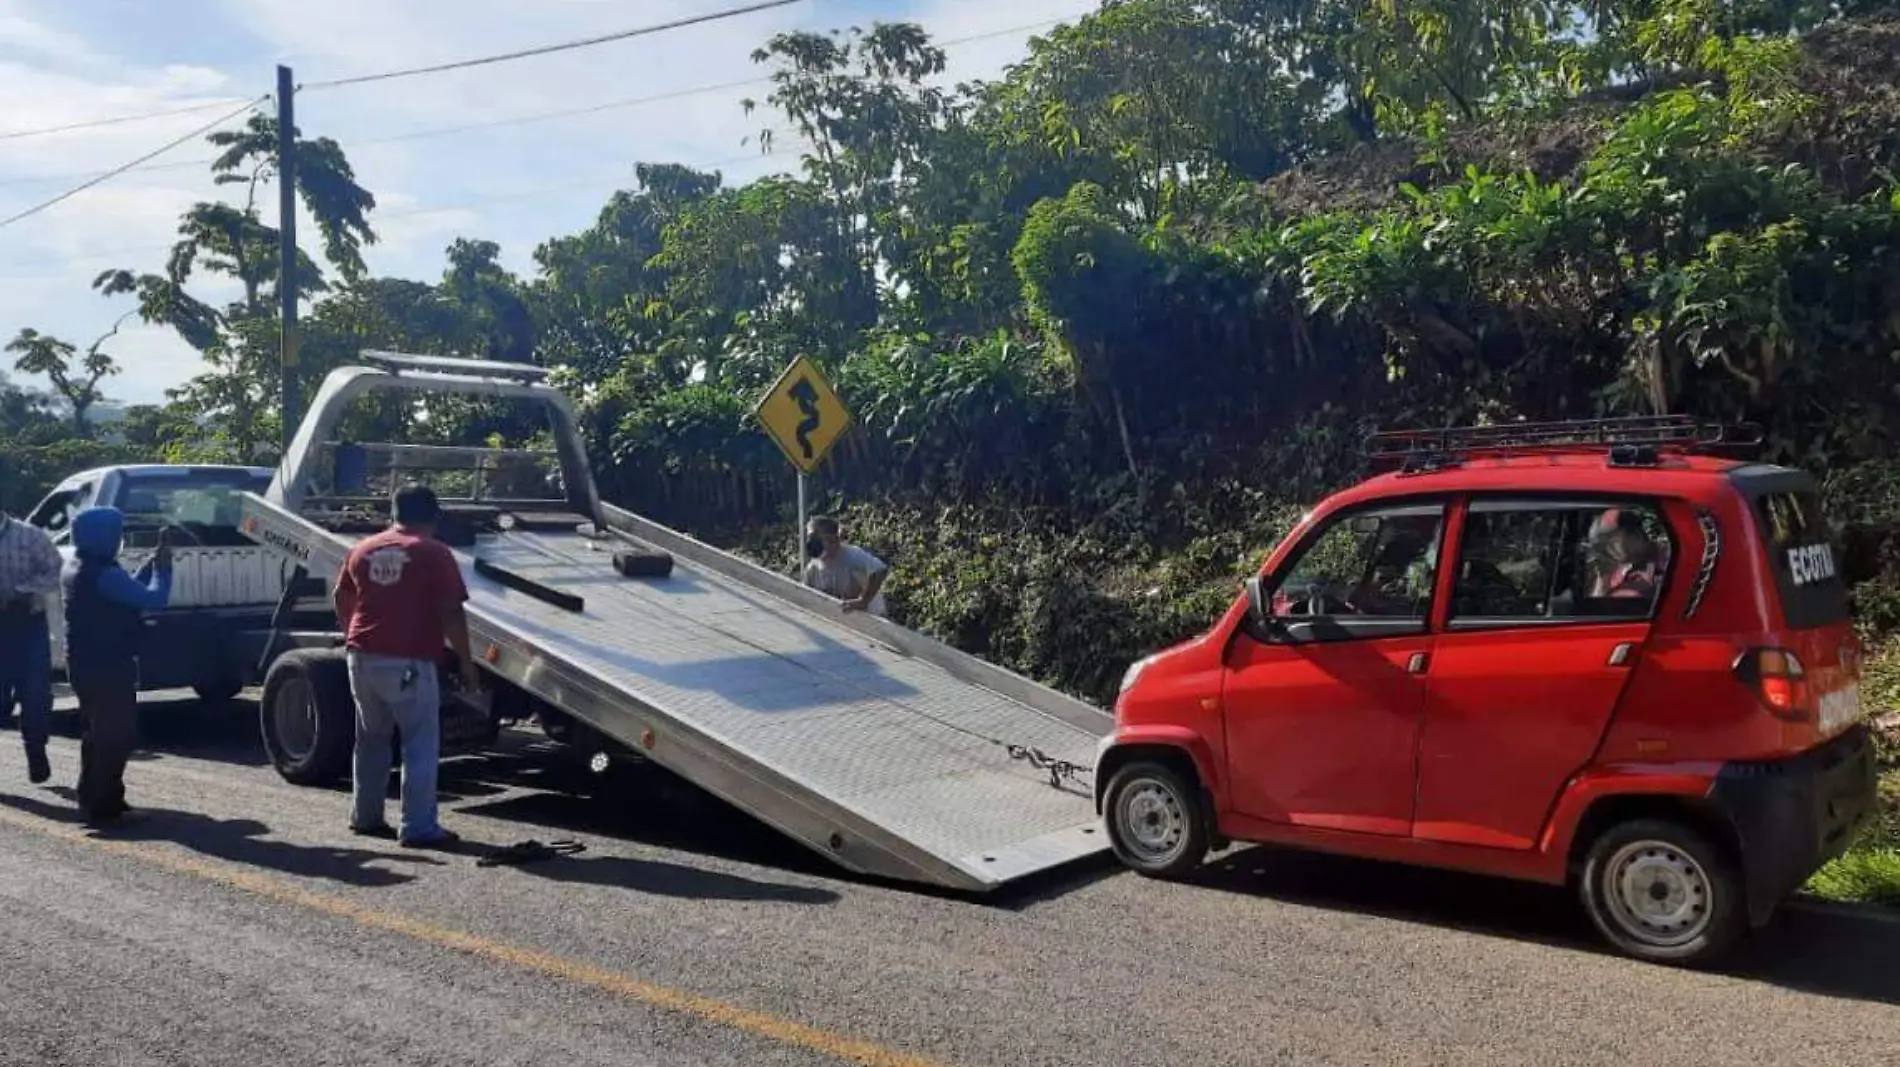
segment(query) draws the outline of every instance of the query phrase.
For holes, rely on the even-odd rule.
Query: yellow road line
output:
[[[780,1043],[869,1067],[945,1067],[939,1062],[687,991],[653,983],[577,960],[498,941],[306,889],[280,879],[170,851],[156,844],[95,837],[68,824],[54,823],[0,807],[0,822],[64,841],[131,858],[147,865],[236,888],[276,902],[290,904],[418,941],[588,986],[637,1003],[697,1017]]]

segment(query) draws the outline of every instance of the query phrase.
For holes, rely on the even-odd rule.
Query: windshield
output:
[[[236,527],[241,516],[238,494],[245,492],[262,493],[269,487],[270,475],[241,470],[187,469],[176,473],[128,475],[121,483],[115,503],[131,523],[172,524],[203,527]]]

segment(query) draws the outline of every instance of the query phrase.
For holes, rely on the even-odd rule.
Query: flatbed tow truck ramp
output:
[[[386,524],[387,485],[454,461],[460,481],[435,479],[447,513],[443,535],[464,567],[472,645],[493,687],[571,717],[629,752],[651,760],[858,873],[980,892],[1105,850],[1089,782],[1096,743],[1113,725],[1106,713],[882,619],[854,612],[796,582],[598,500],[572,408],[537,367],[438,357],[363,353],[364,364],[333,370],[319,390],[268,492],[245,497],[243,529],[315,578],[330,579],[355,541]],[[467,394],[539,402],[548,414],[555,448],[548,452],[331,442],[350,405],[367,394],[393,391]],[[673,558],[664,577],[626,577],[613,560],[627,550]],[[523,496],[516,473],[537,456],[548,459],[560,488]],[[387,476],[374,493],[367,470]],[[442,484],[470,487],[452,496]]]

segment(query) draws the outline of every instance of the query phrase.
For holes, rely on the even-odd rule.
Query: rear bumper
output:
[[[1827,744],[1787,760],[1729,763],[1721,769],[1709,797],[1733,824],[1738,837],[1751,921],[1759,925],[1819,867],[1844,852],[1874,808],[1877,774],[1871,737],[1865,725],[1858,725]]]

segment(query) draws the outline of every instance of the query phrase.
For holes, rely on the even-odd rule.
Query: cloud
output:
[[[796,165],[793,151],[760,160],[750,142],[775,116],[744,112],[739,101],[770,92],[749,54],[776,31],[867,25],[878,18],[919,20],[940,42],[1072,16],[1093,5],[1087,0],[820,0],[643,38],[439,75],[324,89],[323,81],[603,34],[728,7],[733,0],[647,0],[637,5],[566,0],[183,0],[116,7],[113,20],[61,0],[0,0],[0,98],[10,102],[0,133],[243,98],[271,91],[269,62],[290,62],[300,83],[297,124],[306,136],[334,136],[380,205],[372,220],[381,240],[365,253],[375,272],[432,280],[443,270],[443,249],[459,235],[496,240],[511,268],[528,270],[536,243],[590,225],[612,190],[631,185],[637,162],[680,162],[722,170],[732,182]],[[209,147],[194,143],[169,153],[156,168],[127,174],[3,231],[0,264],[0,334],[28,325],[88,340],[108,327],[118,308],[85,287],[106,266],[158,269],[174,236],[178,212],[195,200],[232,194],[213,185],[203,165]],[[0,143],[0,217],[19,210],[217,117],[209,111]],[[144,328],[121,335],[132,369],[111,384],[114,396],[151,402],[197,369],[190,351],[161,332]],[[950,46],[950,81],[994,76],[1023,53],[1023,32]],[[742,80],[752,84],[562,118],[512,123],[430,137],[417,132],[522,119]],[[307,216],[300,223],[300,244],[319,247]]]
[[[81,36],[62,31],[30,16],[26,5],[15,0],[0,1],[0,51],[12,53],[27,53],[39,59],[62,63],[96,63],[99,57]]]

